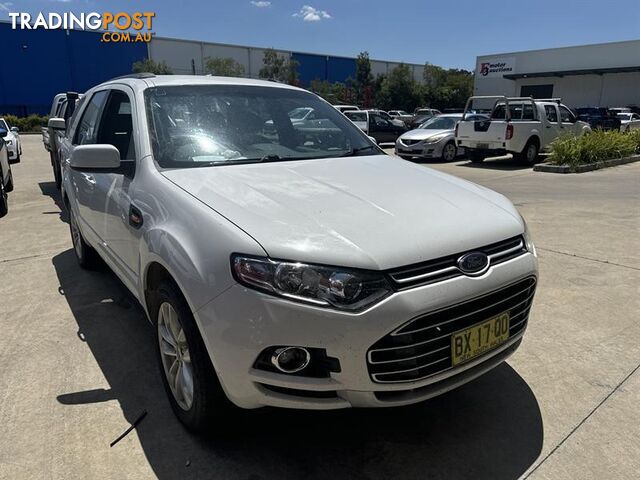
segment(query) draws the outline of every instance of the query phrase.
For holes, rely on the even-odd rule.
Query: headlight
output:
[[[425,143],[430,143],[428,144],[437,143],[449,135],[446,134],[439,134],[441,135],[437,135],[427,138],[425,141]]]
[[[526,222],[524,218],[521,215],[522,222],[523,222],[525,227],[523,236],[525,241],[525,245],[528,251],[537,257],[537,253],[535,247],[535,246],[532,240],[531,235]]]
[[[291,262],[276,261],[268,258],[247,257],[240,255],[233,255],[231,259],[232,272],[238,282],[248,287],[296,301],[327,307],[332,307],[343,310],[354,311],[361,310],[386,297],[392,290],[385,276],[381,273]]]
[[[13,141],[12,143],[12,140],[5,140],[5,143],[8,145],[12,145]]]

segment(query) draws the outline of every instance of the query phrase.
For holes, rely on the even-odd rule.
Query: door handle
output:
[[[129,217],[129,225],[134,228],[139,229],[143,224],[143,219],[142,212],[136,207],[130,204]]]

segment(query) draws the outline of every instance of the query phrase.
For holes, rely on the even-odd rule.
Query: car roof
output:
[[[139,86],[142,82],[150,87],[163,86],[205,85],[236,85],[259,86],[290,89],[295,90],[302,90],[300,88],[272,81],[235,77],[229,77],[201,75],[127,75],[122,77],[118,77],[102,83],[101,85],[118,84],[126,84]]]

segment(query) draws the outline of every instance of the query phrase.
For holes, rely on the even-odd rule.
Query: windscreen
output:
[[[446,130],[450,130],[454,129],[457,121],[461,120],[461,117],[449,117],[437,116],[439,117],[434,117],[423,123],[419,128],[422,129],[431,129]]]
[[[236,85],[191,85],[148,88],[145,92],[147,115],[154,157],[161,167],[183,168],[266,161],[300,160],[381,153],[363,133],[334,108],[308,92],[288,88]]]
[[[355,122],[366,122],[367,120],[367,116],[366,112],[358,111],[348,111],[343,113],[351,120]]]

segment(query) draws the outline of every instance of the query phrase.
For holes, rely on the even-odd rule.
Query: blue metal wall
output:
[[[327,80],[331,82],[345,82],[349,77],[354,78],[356,67],[355,59],[292,52],[292,59],[298,62],[298,70],[300,83],[304,86],[308,86],[312,80]]]
[[[356,61],[352,58],[328,57],[327,76],[327,80],[331,82],[345,82],[350,77],[355,79],[356,67]]]
[[[129,73],[134,62],[146,58],[149,52],[145,43],[101,43],[101,34],[94,32],[54,30],[12,30],[9,23],[0,23],[0,42],[3,52],[2,61],[0,65],[0,114],[10,113],[22,116],[32,113],[48,114],[53,96],[57,93],[67,91],[83,92],[95,85],[110,78]]]

